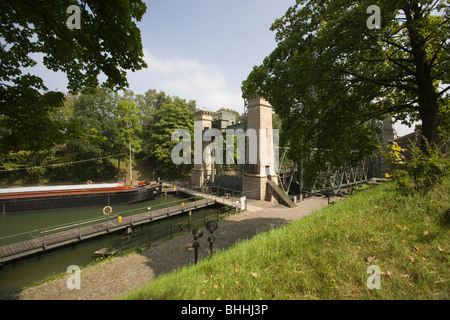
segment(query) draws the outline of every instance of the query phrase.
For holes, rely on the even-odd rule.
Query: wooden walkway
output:
[[[161,219],[193,210],[213,205],[217,202],[213,199],[208,197],[204,199],[185,203],[183,208],[180,204],[175,206],[156,210],[152,210],[139,214],[133,215],[130,217],[123,217],[120,223],[117,218],[111,218],[104,222],[88,226],[51,234],[44,234],[35,239],[14,243],[0,247],[0,263],[6,262],[21,258],[48,250],[75,243],[91,238],[122,230],[142,224],[148,223],[155,220]]]

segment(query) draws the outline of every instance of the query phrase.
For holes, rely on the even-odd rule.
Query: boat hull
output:
[[[108,206],[130,204],[154,199],[160,196],[161,192],[161,184],[129,190],[113,192],[65,195],[51,196],[5,199],[0,199],[0,213],[4,214],[9,213],[32,211],[50,210],[54,209],[75,208],[101,206],[101,207]]]

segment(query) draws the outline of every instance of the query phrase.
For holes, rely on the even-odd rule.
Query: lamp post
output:
[[[210,258],[213,254],[213,247],[215,239],[214,235],[213,237],[213,233],[216,229],[217,231],[218,226],[217,222],[213,221],[209,221],[206,225],[206,228],[210,231],[211,235],[207,239],[210,244]]]
[[[201,229],[195,228],[197,229],[194,229],[192,233],[193,233],[194,239],[193,247],[195,250],[195,264],[197,263],[198,257],[198,249],[200,246],[199,241],[198,243],[198,238],[200,238],[203,236],[203,232]]]

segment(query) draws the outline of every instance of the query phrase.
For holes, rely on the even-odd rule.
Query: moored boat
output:
[[[105,206],[134,203],[147,200],[151,200],[159,196],[161,192],[162,182],[153,182],[147,183],[136,188],[131,185],[121,182],[117,183],[106,183],[92,184],[70,185],[29,187],[11,188],[0,188],[0,213],[9,213],[27,211],[96,206]]]

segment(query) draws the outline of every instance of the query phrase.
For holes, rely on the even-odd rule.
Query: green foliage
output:
[[[195,100],[187,102],[177,97],[172,98],[161,92],[150,90],[143,96],[126,90],[122,96],[108,88],[98,89],[79,95],[68,95],[63,106],[53,111],[52,116],[60,125],[65,143],[57,146],[50,142],[45,150],[37,151],[22,150],[0,154],[0,169],[13,170],[0,172],[0,180],[2,184],[32,184],[50,182],[114,181],[121,178],[120,161],[129,161],[130,142],[133,155],[138,154],[140,158],[148,158],[153,169],[157,168],[161,177],[173,176],[190,173],[190,166],[176,166],[171,163],[171,149],[177,142],[171,142],[171,132],[177,128],[185,128],[192,132],[195,106]],[[116,155],[117,170],[109,159],[104,156]],[[61,166],[51,166],[54,164],[65,164]],[[23,171],[15,169],[29,168]]]
[[[441,182],[443,178],[450,174],[450,158],[444,147],[429,147],[425,153],[414,144],[411,144],[411,155],[407,160],[402,152],[407,151],[394,142],[388,146],[387,150],[383,154],[386,158],[391,169],[391,174],[387,174],[387,177],[392,177],[396,180],[399,191],[404,196],[416,193],[424,195],[436,184]]]
[[[62,71],[67,74],[71,91],[78,92],[84,88],[94,88],[98,86],[98,77],[101,72],[107,76],[105,86],[122,88],[127,86],[125,69],[135,71],[147,66],[144,62],[140,32],[135,23],[140,21],[146,10],[146,5],[140,0],[116,0],[103,3],[94,0],[72,1],[12,1],[3,1],[0,6],[2,30],[0,35],[5,40],[2,44],[2,62],[4,71],[1,75],[1,81],[12,81],[17,84],[22,83],[27,76],[21,76],[21,67],[35,66],[36,62],[27,54],[39,52],[43,54],[43,63],[49,69],[55,71]],[[73,4],[77,5],[80,9],[81,24],[80,29],[69,29],[66,23],[69,16],[66,9]],[[30,87],[43,88],[42,80],[36,76],[28,80]]]
[[[450,61],[447,38],[450,31],[448,4],[438,1],[418,1],[414,0],[398,1],[343,1],[339,0],[317,1],[300,1],[288,10],[284,16],[273,23],[271,30],[276,31],[277,48],[259,66],[255,66],[242,85],[243,98],[256,93],[268,99],[283,122],[282,139],[289,143],[291,160],[303,161],[309,173],[350,165],[372,154],[379,144],[379,127],[371,122],[384,119],[388,114],[406,123],[422,119],[422,133],[431,144],[437,141],[438,126],[444,129],[443,122],[449,80]],[[371,16],[365,12],[369,6],[376,4],[381,8],[381,29],[367,29],[367,19]]]
[[[177,97],[169,98],[162,104],[161,109],[154,111],[150,134],[148,138],[149,147],[148,158],[155,166],[158,174],[167,177],[174,178],[188,174],[192,170],[192,165],[176,165],[172,162],[171,153],[173,147],[177,145],[180,141],[172,141],[171,136],[175,129],[184,129],[188,130],[193,138],[194,119],[194,115],[186,101]]]
[[[7,0],[0,3],[0,36],[2,40],[0,46],[1,65],[0,70],[0,153],[4,154],[11,151],[26,150],[36,151],[45,150],[55,144],[62,143],[67,136],[63,134],[64,128],[61,123],[53,118],[54,113],[61,107],[64,98],[62,93],[48,91],[42,79],[35,75],[23,74],[25,68],[36,66],[35,57],[41,57],[45,67],[53,71],[62,71],[67,75],[69,89],[73,94],[99,86],[98,75],[103,74],[107,77],[104,86],[117,89],[127,87],[126,70],[134,71],[147,67],[144,61],[140,32],[136,24],[142,17],[146,10],[146,6],[141,0],[115,0],[104,3],[95,0],[51,1],[42,0],[30,1],[21,1]],[[66,22],[69,17],[67,9],[72,3],[80,7],[81,29],[68,29]]]
[[[386,159],[390,168],[394,171],[393,176],[398,172],[400,166],[405,165],[406,161],[405,157],[402,152],[406,151],[407,150],[398,145],[398,143],[394,141],[394,142],[388,145],[386,149],[381,151],[382,154]],[[392,175],[386,173],[386,177],[388,177],[392,176]]]
[[[45,150],[54,145],[63,141],[65,137],[62,131],[63,127],[63,123],[54,119],[51,115],[63,105],[64,98],[63,94],[56,92],[48,92],[42,95],[39,91],[29,87],[22,87],[22,83],[20,86],[12,87],[5,91],[0,87],[0,162],[2,156],[10,151],[15,152],[22,150],[27,150],[34,151]]]

